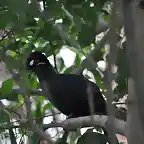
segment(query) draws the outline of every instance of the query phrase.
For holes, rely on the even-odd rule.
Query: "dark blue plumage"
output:
[[[105,115],[106,113],[106,103],[97,85],[92,82],[91,82],[81,75],[69,74],[60,74],[56,73],[46,57],[46,56],[39,52],[34,52],[29,55],[26,64],[27,69],[30,70],[36,74],[41,84],[44,82],[46,83],[46,87],[48,90],[50,94],[48,94],[48,98],[53,105],[60,111],[65,115],[73,117],[86,116],[90,115],[90,112],[88,102],[87,84],[91,84],[93,92],[94,100],[94,106],[95,114],[101,114]]]

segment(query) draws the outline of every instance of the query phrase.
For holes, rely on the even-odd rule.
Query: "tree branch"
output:
[[[31,127],[33,131],[37,134],[38,134],[38,136],[42,139],[47,141],[48,143],[49,144],[54,144],[54,143],[48,136],[48,135],[43,132],[38,126],[39,125],[36,125],[33,121],[31,110],[31,104],[30,100],[28,96],[28,93],[25,80],[24,79],[20,79],[20,76],[18,74],[16,75],[13,73],[14,72],[9,70],[13,76],[14,79],[17,83],[20,88],[21,88],[22,94],[24,97],[26,107],[27,111],[28,123],[27,123],[29,127]]]
[[[53,123],[47,124],[43,124],[39,126],[46,129],[57,127],[61,127],[65,129],[70,130],[76,129],[84,127],[98,126],[105,127],[103,128],[108,129],[108,123],[107,125],[108,117],[109,116],[99,115],[93,115],[93,122],[95,123],[92,123],[91,118],[91,116],[82,117],[76,118],[67,119],[62,122]],[[114,120],[115,132],[119,134],[125,135],[126,127],[126,123],[125,121],[114,118]],[[11,125],[9,124],[1,126],[0,125],[0,129],[17,128],[22,128],[20,127],[28,128],[29,128],[29,127],[28,123],[22,123],[19,125]]]

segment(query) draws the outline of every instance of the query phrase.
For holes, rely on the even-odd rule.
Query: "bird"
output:
[[[106,106],[106,102],[100,91],[99,87],[93,82],[90,81],[82,75],[72,74],[65,74],[57,73],[47,58],[44,54],[38,51],[34,51],[36,52],[31,52],[28,56],[25,65],[26,65],[26,69],[37,76],[41,86],[43,82],[47,85],[41,87],[43,91],[45,91],[45,87],[48,91],[47,97],[51,104],[56,108],[62,113],[67,116],[69,116],[73,118],[85,116],[89,116],[90,114],[89,97],[87,90],[88,85],[90,84],[92,91],[93,99],[93,103],[94,113],[98,115],[106,115],[107,113]]]

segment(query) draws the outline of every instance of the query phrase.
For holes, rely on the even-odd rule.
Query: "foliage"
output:
[[[0,100],[6,99],[9,101],[9,105],[5,107],[11,109],[19,106],[24,103],[22,90],[19,94],[15,91],[13,91],[13,87],[19,88],[16,80],[17,74],[20,78],[25,80],[29,96],[33,90],[37,90],[40,87],[38,82],[36,76],[28,73],[25,69],[25,61],[29,53],[34,50],[38,50],[46,54],[48,57],[56,54],[57,68],[60,73],[73,73],[75,69],[79,69],[81,67],[88,68],[93,74],[97,84],[102,89],[102,93],[105,90],[103,82],[103,78],[98,70],[89,65],[89,61],[82,65],[83,53],[88,54],[92,52],[91,56],[94,61],[98,62],[101,60],[105,60],[106,51],[104,46],[100,47],[97,51],[93,50],[93,46],[97,45],[99,41],[95,39],[97,32],[97,28],[104,24],[100,23],[101,19],[107,24],[109,23],[110,15],[110,10],[109,6],[111,5],[110,1],[106,0],[86,0],[88,1],[80,0],[58,0],[60,1],[52,0],[39,0],[41,9],[45,11],[43,12],[39,11],[38,7],[39,3],[37,3],[33,0],[30,3],[26,0],[6,0],[0,2],[0,15],[1,19],[0,24],[0,57],[1,61],[5,63],[5,71],[12,75],[12,78],[4,80],[0,89]],[[122,44],[118,47],[121,48],[119,54],[117,61],[118,71],[115,75],[116,79],[117,85],[114,90],[115,97],[114,98],[115,101],[119,101],[119,98],[123,97],[122,93],[127,90],[127,80],[128,74],[127,61],[124,49]],[[51,113],[53,106],[47,102],[45,97],[40,96],[36,98],[33,96],[32,98],[34,106],[33,110],[32,108],[34,118],[38,119],[37,123],[42,123],[45,115]],[[64,45],[76,54],[75,60],[72,66],[66,67],[63,57],[59,57],[59,53]],[[7,123],[12,119],[9,115],[3,114],[4,112],[0,110],[0,115],[4,116],[0,121],[0,125]],[[77,144],[83,143],[81,139],[85,139],[84,135],[78,140]],[[98,135],[93,136],[95,140],[102,136]],[[22,135],[23,130],[19,128],[19,133]],[[16,118],[12,112],[10,112],[12,116],[16,119]]]

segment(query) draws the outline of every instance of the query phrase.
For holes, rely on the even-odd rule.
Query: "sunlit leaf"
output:
[[[11,78],[7,80],[2,83],[2,86],[1,91],[4,95],[8,94],[12,92],[13,80],[12,78]]]

